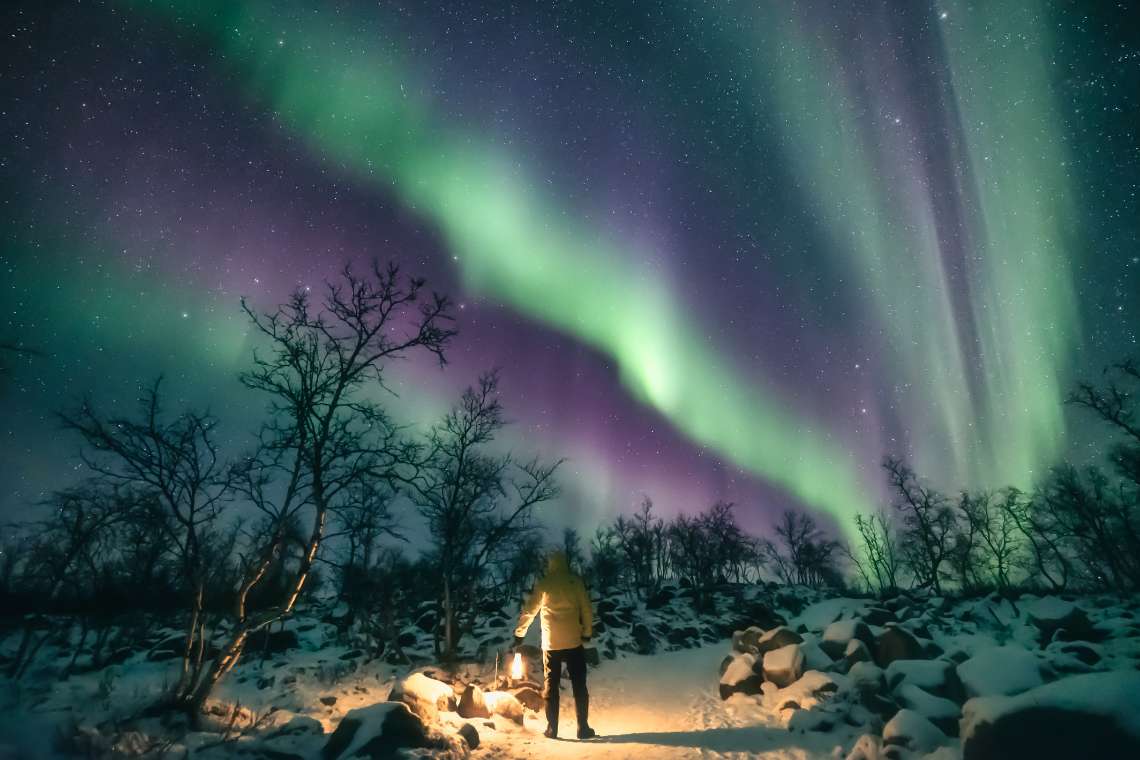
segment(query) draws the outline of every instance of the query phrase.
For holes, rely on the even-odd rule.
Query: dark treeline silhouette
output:
[[[438,659],[455,659],[483,619],[522,597],[541,573],[554,542],[597,596],[617,594],[649,603],[666,583],[684,586],[697,609],[709,609],[719,587],[765,581],[843,589],[845,561],[868,591],[884,594],[915,587],[946,594],[1021,588],[1133,591],[1140,587],[1140,429],[1135,402],[1140,373],[1130,361],[1111,367],[1102,386],[1080,385],[1068,400],[1090,411],[1118,434],[1103,467],[1056,466],[1033,491],[962,492],[955,499],[932,488],[898,459],[884,461],[894,503],[874,514],[857,516],[855,545],[844,545],[804,512],[784,512],[769,537],[751,536],[737,523],[734,504],[718,501],[700,512],[662,519],[650,499],[585,537],[568,528],[552,542],[536,510],[557,496],[560,461],[519,460],[495,441],[507,423],[494,370],[478,378],[432,428],[419,433],[393,423],[383,377],[390,364],[418,352],[443,361],[454,338],[449,301],[393,267],[373,267],[361,276],[346,268],[317,302],[304,290],[270,313],[241,304],[260,343],[240,381],[268,410],[248,449],[234,456],[219,443],[219,421],[205,411],[169,408],[161,379],[147,385],[135,412],[112,414],[87,399],[60,415],[63,427],[81,441],[86,478],[46,497],[38,520],[7,531],[0,552],[0,609],[18,644],[2,666],[16,680],[26,674],[46,641],[64,624],[79,642],[63,676],[80,667],[97,669],[129,656],[132,645],[175,623],[181,670],[160,708],[182,710],[196,718],[217,686],[245,655],[268,648],[273,628],[321,590],[326,618],[376,656],[407,663],[400,644],[409,623],[433,634]],[[413,515],[424,523],[429,538],[406,552],[403,531]]]
[[[900,460],[888,457],[883,464],[895,497],[892,509],[856,518],[860,542],[847,553],[864,585],[877,593],[891,593],[903,587],[923,588],[940,594],[949,589],[966,594],[1022,588],[1050,591],[1097,591],[1132,592],[1140,589],[1140,424],[1136,393],[1140,392],[1140,367],[1130,360],[1106,368],[1102,384],[1081,383],[1067,401],[1093,414],[1115,435],[1107,451],[1107,468],[1096,463],[1081,467],[1066,463],[1054,466],[1030,492],[1008,487],[994,491],[962,492],[955,499],[928,486]]]

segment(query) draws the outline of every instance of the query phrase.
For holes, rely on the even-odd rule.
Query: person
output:
[[[559,711],[559,686],[563,664],[565,664],[571,683],[575,704],[579,739],[589,739],[597,734],[588,724],[588,694],[586,682],[586,662],[584,644],[589,642],[592,635],[593,617],[589,598],[583,580],[569,570],[566,554],[556,550],[549,556],[546,574],[536,584],[523,606],[513,643],[517,650],[536,615],[541,613],[541,630],[544,676],[543,694],[547,723],[544,735],[549,738],[557,738]]]

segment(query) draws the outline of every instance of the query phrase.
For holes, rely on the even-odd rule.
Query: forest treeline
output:
[[[399,653],[399,628],[427,604],[438,610],[437,655],[449,659],[482,614],[522,595],[540,572],[552,543],[563,549],[594,591],[649,599],[668,581],[690,587],[699,606],[717,586],[768,581],[888,594],[915,588],[966,593],[1023,588],[1132,591],[1140,587],[1140,432],[1134,404],[1140,373],[1130,361],[1111,368],[1101,386],[1082,385],[1070,396],[1119,434],[1107,453],[1108,467],[1055,467],[1031,493],[1011,488],[949,496],[930,487],[902,461],[888,458],[883,465],[894,497],[880,512],[856,517],[857,542],[846,543],[807,513],[785,511],[768,537],[751,535],[738,524],[733,504],[719,501],[700,512],[662,519],[647,496],[638,509],[584,536],[572,529],[552,538],[538,517],[538,507],[557,498],[560,462],[518,458],[494,442],[506,423],[494,370],[478,378],[426,433],[399,427],[385,406],[398,401],[383,392],[386,368],[418,352],[443,362],[455,338],[450,301],[392,267],[373,266],[365,275],[346,268],[318,302],[304,290],[270,313],[241,304],[260,341],[239,381],[265,403],[266,413],[249,449],[233,457],[223,454],[217,419],[203,411],[169,408],[161,379],[150,383],[133,413],[113,414],[89,400],[60,412],[61,425],[81,443],[87,478],[49,495],[41,520],[7,529],[0,561],[0,601],[11,625],[24,626],[18,650],[5,666],[10,677],[20,678],[44,641],[35,612],[72,615],[98,661],[111,622],[143,612],[182,621],[181,671],[167,704],[195,714],[256,638],[319,590],[346,611],[339,624],[367,631],[378,647]],[[430,540],[409,552],[401,531],[413,511],[425,522]]]

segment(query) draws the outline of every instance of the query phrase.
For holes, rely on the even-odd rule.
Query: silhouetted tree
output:
[[[189,616],[182,657],[182,670],[175,692],[178,698],[186,698],[201,672],[202,655],[205,649],[204,601],[210,568],[206,538],[214,531],[223,506],[231,491],[225,463],[221,460],[215,438],[216,419],[206,413],[185,411],[167,421],[160,398],[161,377],[144,394],[137,417],[113,417],[99,412],[90,401],[84,401],[78,410],[60,415],[65,427],[78,433],[87,444],[81,455],[87,467],[108,483],[121,485],[153,496],[170,516],[168,539],[175,554]]]
[[[420,462],[419,473],[412,481],[413,497],[429,526],[439,570],[443,626],[442,655],[452,658],[458,638],[456,619],[463,602],[457,595],[463,589],[471,601],[475,586],[498,551],[521,530],[529,529],[534,507],[558,496],[554,475],[561,462],[542,464],[536,458],[518,465],[509,454],[495,455],[486,450],[505,423],[498,395],[498,374],[492,371],[482,376],[477,387],[468,387],[460,401],[430,432],[426,453]]]
[[[888,474],[890,484],[896,495],[894,505],[902,517],[900,537],[904,561],[919,587],[930,588],[936,593],[941,593],[945,565],[950,557],[956,520],[951,503],[944,495],[920,482],[912,470],[899,460],[888,457],[882,465]]]
[[[394,264],[384,269],[374,264],[367,276],[358,276],[346,266],[339,280],[328,283],[323,303],[315,308],[307,290],[297,290],[286,304],[265,315],[243,301],[243,309],[268,348],[254,353],[253,367],[239,376],[244,386],[268,395],[270,419],[261,432],[259,449],[235,469],[235,487],[266,517],[263,531],[249,542],[233,607],[234,625],[229,639],[209,669],[179,696],[195,717],[214,687],[237,664],[251,635],[291,613],[311,576],[331,513],[353,508],[363,490],[393,486],[410,475],[406,468],[413,466],[415,447],[392,422],[381,406],[365,397],[364,389],[382,389],[384,367],[412,351],[425,351],[444,361],[444,350],[452,335],[449,300],[438,294],[421,301],[423,279],[403,278]],[[279,602],[254,611],[247,602],[290,546],[290,528],[306,514],[309,526],[296,563],[285,580]]]

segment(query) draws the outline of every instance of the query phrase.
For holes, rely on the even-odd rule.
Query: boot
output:
[[[589,699],[583,687],[581,694],[575,695],[575,704],[577,723],[578,727],[577,736],[579,740],[591,739],[597,735],[595,731],[588,724],[588,717]]]
[[[557,731],[556,726],[552,725],[548,725],[544,732],[544,737],[551,739],[557,739]]]

